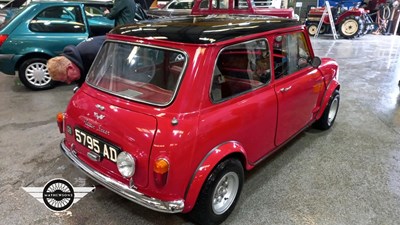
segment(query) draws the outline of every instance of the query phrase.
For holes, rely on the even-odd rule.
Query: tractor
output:
[[[350,9],[345,9],[342,4],[338,3],[337,6],[331,7],[332,16],[336,31],[344,38],[349,39],[355,38],[370,32],[374,29],[373,23],[369,15],[368,16],[369,11],[363,8],[360,8],[358,4]],[[325,7],[316,7],[309,10],[305,23],[309,34],[313,36],[317,33],[318,27],[322,16],[324,16],[319,32],[319,34],[322,34],[331,32],[330,25],[329,17],[326,12],[324,15]]]

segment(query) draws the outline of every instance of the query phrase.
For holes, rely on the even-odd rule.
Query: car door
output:
[[[278,146],[300,131],[310,123],[313,119],[315,114],[318,109],[317,104],[323,85],[323,80],[321,74],[318,69],[313,68],[309,63],[311,55],[304,34],[300,31],[279,35],[274,38],[274,64],[275,90],[278,101],[278,119],[276,139],[275,141]]]
[[[114,26],[114,20],[109,19],[103,15],[105,9],[109,9],[107,7],[108,5],[91,4],[85,3],[84,8],[84,9],[86,20],[85,20],[88,25],[89,29],[89,32],[90,36],[96,36],[103,35],[109,32]]]
[[[47,5],[44,7],[40,7],[35,11],[38,12],[31,17],[26,24],[29,27],[19,26],[17,31],[12,32],[19,35],[17,39],[21,40],[21,44],[28,46],[25,48],[30,50],[31,46],[51,54],[56,55],[60,53],[66,45],[76,45],[88,37],[89,32],[82,13],[80,5],[76,4],[67,5],[65,4],[61,4],[57,5]]]
[[[205,132],[199,136],[200,146],[212,145],[209,148],[231,141],[237,141],[245,150],[250,163],[255,163],[269,152],[275,148],[274,140],[275,138],[277,103],[274,89],[271,84],[270,65],[270,53],[266,39],[258,39],[233,45],[226,47],[220,51],[214,67],[213,77],[211,86],[210,97],[212,101],[211,106],[205,108],[202,112],[200,121],[207,121],[207,123],[201,123],[199,129]]]

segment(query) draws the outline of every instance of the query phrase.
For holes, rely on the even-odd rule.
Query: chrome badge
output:
[[[103,111],[104,111],[105,107],[99,104],[96,104],[95,107],[100,110]]]
[[[100,114],[96,112],[92,113],[94,114],[94,116],[97,120],[101,120],[105,118],[105,115]]]

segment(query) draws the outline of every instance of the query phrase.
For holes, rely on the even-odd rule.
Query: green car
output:
[[[58,55],[62,52],[64,47],[68,45],[76,45],[87,38],[92,36],[103,35],[112,29],[114,25],[114,21],[102,16],[102,12],[107,8],[112,8],[112,2],[96,1],[85,2],[81,1],[50,1],[33,1],[28,5],[18,9],[8,9],[0,11],[0,72],[10,75],[15,75],[17,70],[21,82],[28,88],[34,90],[39,90],[48,89],[54,87],[56,81],[52,81],[48,73],[46,65],[48,59]]]

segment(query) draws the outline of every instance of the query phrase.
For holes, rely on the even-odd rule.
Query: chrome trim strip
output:
[[[14,54],[0,54],[0,59],[3,60],[10,60],[16,55]]]
[[[128,187],[128,186],[110,178],[94,170],[71,152],[64,143],[63,139],[60,144],[61,152],[77,167],[83,171],[87,175],[92,179],[119,195],[138,204],[156,211],[166,213],[179,213],[183,211],[184,207],[184,200],[180,199],[172,201],[165,201],[147,196],[135,190]]]

